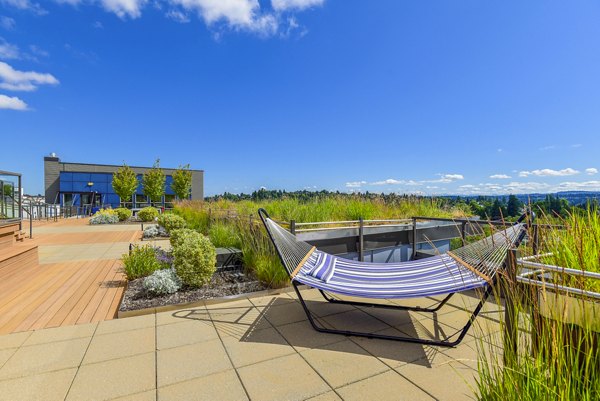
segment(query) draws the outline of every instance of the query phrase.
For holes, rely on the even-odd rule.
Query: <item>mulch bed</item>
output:
[[[213,276],[210,282],[201,288],[183,288],[176,293],[162,296],[156,296],[145,291],[142,286],[143,278],[129,281],[119,310],[123,312],[148,308],[189,303],[209,299],[242,294],[265,290],[268,288],[251,276],[247,275],[241,271],[238,270],[234,271],[217,271]]]

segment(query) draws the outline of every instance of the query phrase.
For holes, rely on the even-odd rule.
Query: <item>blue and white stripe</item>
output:
[[[336,257],[316,250],[306,261],[294,279],[299,282],[321,290],[342,295],[372,298],[413,298],[437,295],[463,291],[488,285],[485,280],[470,270],[460,265],[452,258],[445,254],[415,261],[382,264],[361,262]]]

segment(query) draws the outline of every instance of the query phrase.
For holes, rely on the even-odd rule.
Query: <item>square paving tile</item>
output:
[[[430,394],[437,399],[452,400],[470,400],[474,399],[475,380],[474,376],[477,371],[449,358],[445,358],[446,360],[432,366],[431,368],[416,364],[407,364],[396,369],[396,371],[419,387],[426,390]]]
[[[212,401],[216,400],[223,401],[235,401],[248,399],[239,379],[234,370],[229,370],[164,387],[159,388],[158,392],[158,396],[161,401],[177,401],[181,400],[192,401]]]
[[[327,316],[322,318],[328,325],[336,329],[343,330],[363,332],[369,332],[369,333],[383,330],[390,327],[390,326],[362,311],[357,309],[356,309],[343,313]]]
[[[6,349],[0,349],[0,368],[1,368],[17,350],[19,348],[8,348]]]
[[[233,363],[236,368],[278,357],[291,354],[296,352],[292,346],[288,345],[286,340],[273,328],[254,331],[240,340],[231,336],[223,338],[223,343]]]
[[[372,376],[384,372],[390,368],[366,352],[366,351],[350,340],[344,341],[324,346],[317,349],[308,350],[300,353],[316,371],[334,388]]]
[[[110,320],[100,322],[96,331],[96,335],[99,335],[133,330],[155,326],[155,315],[153,314]]]
[[[275,303],[264,308],[263,312],[265,317],[272,325],[277,326],[297,322],[302,321],[307,319],[306,315],[300,304],[296,302],[284,302],[282,303]]]
[[[157,349],[165,349],[217,339],[218,337],[217,332],[212,323],[212,322],[188,320],[182,322],[171,324],[157,326],[156,332],[157,334]]]
[[[299,355],[295,354],[273,359],[238,369],[238,372],[245,387],[252,399],[264,401],[275,400],[303,400],[326,392],[331,389]]]
[[[157,358],[158,364],[157,368],[158,386],[161,387],[180,382],[205,376],[222,371],[232,369],[231,363],[220,340],[213,340],[195,344],[162,350],[157,351]]]
[[[307,400],[308,401],[341,401],[342,399],[333,391],[329,391],[329,392],[322,394],[318,395]]]
[[[333,334],[323,333],[316,331],[308,321],[304,319],[304,321],[278,326],[277,329],[296,350],[301,351],[318,347],[346,340],[345,336]]]
[[[241,307],[226,307],[210,310],[210,314],[213,324],[222,337],[231,336],[240,339],[245,336],[254,331],[271,328],[272,326],[259,309],[252,306],[245,306]]]
[[[39,373],[70,368],[79,366],[81,362],[90,341],[88,338],[49,343],[19,348],[0,370],[0,380],[3,379],[31,375]]]
[[[128,395],[141,393],[155,388],[155,353],[144,354],[87,365],[83,365],[79,370],[67,397],[67,400],[107,400]]]
[[[70,340],[71,339],[91,337],[94,333],[98,323],[89,323],[91,324],[86,324],[67,326],[46,329],[34,331],[23,344],[24,346],[48,343],[50,342]]]
[[[435,400],[429,395],[406,379],[399,375],[393,371],[386,372],[369,378],[343,387],[336,390],[344,399],[349,401],[354,400],[360,401],[365,400],[372,400],[383,401],[388,400],[392,401],[401,400]],[[442,398],[440,399],[455,400],[452,398]]]
[[[113,400],[110,401],[156,401],[157,397],[156,396],[156,390],[148,390],[150,391],[146,391],[139,393],[129,395],[113,399]]]
[[[286,303],[295,301],[295,299],[290,297],[285,293],[281,294],[261,297],[252,298],[248,298],[252,304],[257,307],[264,307],[275,303],[279,305]]]
[[[11,348],[15,348],[21,346],[32,333],[33,332],[27,331],[29,332],[21,332],[3,335],[0,336],[0,349]]]
[[[180,323],[192,320],[199,321],[210,321],[210,317],[205,307],[199,307],[195,308],[179,310],[175,310],[166,312],[161,312],[156,314],[156,325],[162,325],[176,323]]]
[[[0,400],[13,401],[24,400],[22,401],[45,400],[49,401],[56,400],[64,400],[75,375],[78,370],[75,368],[43,373],[4,381],[0,381]]]
[[[134,355],[146,353],[155,351],[155,327],[149,327],[140,329],[94,336],[82,364],[88,364],[95,363],[112,359],[122,358]]]
[[[407,363],[418,363],[427,365],[434,360],[439,351],[439,347],[432,347],[419,344],[381,339],[373,339],[361,337],[350,337],[352,341],[358,344],[390,367],[398,367]],[[376,333],[379,334],[397,336],[404,336],[407,335],[393,328],[388,328]]]

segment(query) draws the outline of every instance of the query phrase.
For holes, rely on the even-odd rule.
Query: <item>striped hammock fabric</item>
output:
[[[307,243],[299,240],[292,234],[267,216],[263,220],[272,241],[286,269],[293,280],[323,291],[343,295],[370,298],[412,298],[453,293],[486,286],[494,280],[497,272],[503,265],[508,249],[518,246],[526,234],[526,225],[520,222],[482,239],[447,253],[419,260],[396,263],[380,263],[362,262],[342,258],[319,251]]]
[[[300,269],[294,278],[298,282],[324,291],[349,296],[392,299],[397,298],[412,298],[452,293],[485,286],[488,284],[486,280],[460,264],[454,259],[446,254],[408,262],[382,264],[359,262],[334,256],[315,250]],[[310,273],[317,267],[323,272],[323,276],[315,276]],[[326,264],[317,264],[321,257]]]

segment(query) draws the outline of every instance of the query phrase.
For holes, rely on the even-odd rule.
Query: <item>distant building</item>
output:
[[[46,203],[68,206],[89,206],[93,207],[110,206],[114,208],[119,206],[121,200],[112,187],[112,174],[122,166],[113,165],[61,162],[57,155],[53,154],[44,158],[44,169],[45,199]],[[143,193],[142,175],[152,167],[140,167],[130,166],[138,177],[139,185],[131,201],[134,208],[148,206],[148,200]],[[192,170],[192,180],[191,199],[203,199],[203,170]],[[163,168],[166,178],[165,194],[160,203],[164,205],[174,201],[175,195],[171,188],[172,178],[175,169]]]

